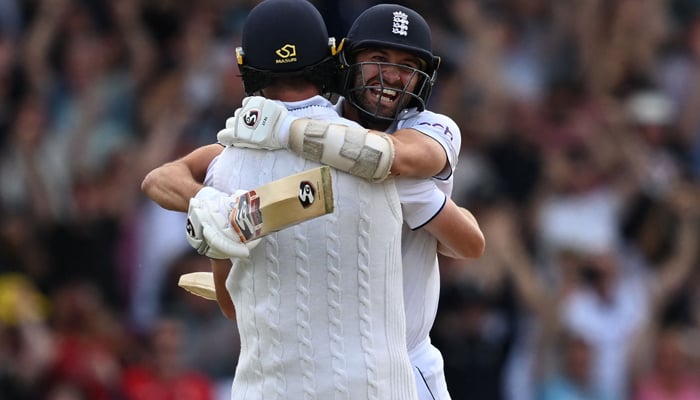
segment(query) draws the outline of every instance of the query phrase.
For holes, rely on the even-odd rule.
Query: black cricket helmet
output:
[[[339,64],[336,55],[335,39],[328,36],[328,32],[322,16],[315,6],[306,0],[264,0],[252,9],[245,20],[242,35],[242,46],[236,49],[236,55],[246,94],[251,95],[268,86],[274,79],[300,77],[310,81],[319,86],[323,93],[337,91],[337,73]]]
[[[406,86],[399,92],[399,96],[410,98],[405,107],[416,107],[421,111],[425,109],[440,65],[440,58],[432,53],[432,37],[429,25],[419,13],[405,6],[394,4],[380,4],[369,8],[359,15],[353,23],[341,45],[341,94],[350,102],[359,109],[365,118],[376,120],[394,120],[402,109],[397,109],[393,116],[379,115],[379,98],[376,107],[359,104],[358,97],[364,90],[374,90],[381,92],[385,89],[383,80],[380,73],[380,84],[367,85],[362,75],[362,66],[370,63],[357,63],[355,57],[360,50],[372,48],[387,48],[405,51],[418,57],[421,61],[421,68],[417,69],[406,66],[400,67],[413,71],[411,77],[418,76],[419,81],[414,90],[410,92]],[[386,63],[373,63],[386,65]]]

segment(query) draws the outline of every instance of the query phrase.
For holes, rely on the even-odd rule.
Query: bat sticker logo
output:
[[[252,109],[248,111],[243,115],[243,122],[247,127],[251,128],[255,128],[255,127],[258,123],[259,119],[260,111],[256,109]]]
[[[233,228],[238,234],[240,239],[244,243],[259,236],[262,228],[262,214],[259,208],[260,204],[260,197],[253,191],[251,191],[238,197],[237,203],[233,210],[234,220]]]
[[[300,184],[298,197],[303,207],[306,208],[310,206],[314,203],[316,191],[311,182],[307,181],[302,181]]]

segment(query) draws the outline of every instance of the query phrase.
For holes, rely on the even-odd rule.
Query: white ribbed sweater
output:
[[[241,338],[241,352],[232,388],[232,400],[285,399],[416,400],[414,380],[406,349],[400,245],[401,219],[400,203],[393,182],[371,184],[346,174],[333,171],[335,206],[334,213],[287,229],[267,237],[251,252],[251,261],[236,261],[228,278],[227,287],[236,306],[238,326]],[[207,179],[221,190],[247,189],[319,165],[301,159],[285,150],[273,151],[227,148],[211,167]],[[331,108],[314,106],[293,112],[328,119],[337,117]],[[314,102],[326,105],[325,100],[316,98]]]

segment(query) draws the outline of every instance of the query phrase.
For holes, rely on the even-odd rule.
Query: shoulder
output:
[[[320,96],[315,96],[311,98],[303,101],[291,103],[285,103],[285,105],[290,112],[296,117],[309,118],[319,120],[324,120],[332,123],[355,127],[359,127],[359,124],[351,120],[341,117],[333,104],[327,98]]]
[[[398,129],[414,129],[434,139],[440,143],[446,151],[449,162],[453,170],[456,165],[461,148],[461,132],[456,122],[451,118],[445,115],[426,110],[414,113],[404,120],[401,120],[397,126]]]
[[[450,140],[454,140],[461,135],[459,127],[453,119],[445,115],[426,110],[417,113],[406,120],[400,127],[403,128],[410,128],[415,129],[427,134],[438,134]]]

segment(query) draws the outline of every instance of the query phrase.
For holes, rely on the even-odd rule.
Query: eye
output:
[[[413,59],[409,59],[407,60],[403,60],[399,63],[403,66],[410,68],[417,69],[421,69],[421,65],[420,61]]]

